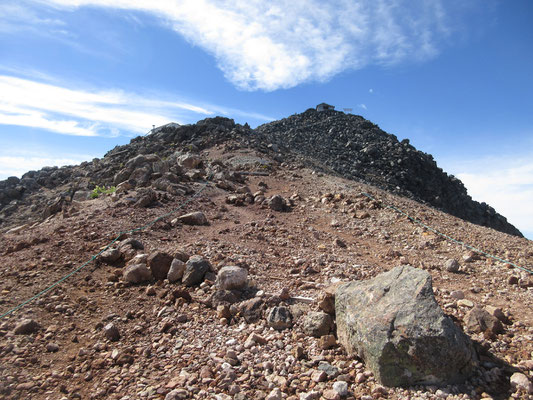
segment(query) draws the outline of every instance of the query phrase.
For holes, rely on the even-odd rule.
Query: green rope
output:
[[[10,315],[23,307],[29,303],[45,294],[59,285],[67,279],[87,266],[90,262],[95,260],[101,254],[112,246],[122,235],[144,230],[151,226],[160,220],[169,216],[175,213],[184,207],[203,192],[206,188],[209,182],[206,181],[203,185],[197,192],[184,202],[179,205],[178,207],[167,213],[160,216],[143,226],[126,231],[120,232],[115,239],[114,239],[108,244],[98,253],[92,257],[80,266],[35,295],[6,312],[0,316],[0,320]],[[210,177],[206,178],[210,180]]]
[[[501,262],[512,266],[523,271],[533,274],[533,271],[526,268],[520,266],[512,262],[490,254],[485,252],[470,245],[462,241],[458,240],[435,229],[423,223],[423,222],[392,205],[389,205],[380,200],[375,199],[374,197],[367,193],[363,192],[362,194],[367,197],[382,204],[387,208],[391,209],[405,216],[410,220],[415,223],[431,231],[436,234],[441,236],[453,242],[463,246],[477,253],[481,254],[485,256]]]

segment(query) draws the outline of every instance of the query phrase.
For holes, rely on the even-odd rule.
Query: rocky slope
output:
[[[312,108],[303,113],[260,126],[255,130],[236,124],[230,119],[218,117],[200,121],[196,124],[183,126],[171,124],[158,128],[150,135],[133,139],[130,144],[113,149],[102,158],[73,167],[51,168],[28,172],[20,180],[14,177],[0,182],[0,227],[46,217],[52,212],[60,209],[64,198],[76,196],[80,200],[97,185],[106,186],[117,185],[127,180],[135,186],[143,187],[156,180],[160,181],[159,186],[165,184],[171,176],[176,184],[180,179],[181,173],[175,165],[171,171],[168,166],[183,153],[192,150],[200,150],[232,140],[237,147],[255,149],[279,162],[284,162],[299,166],[305,166],[364,182],[425,203],[465,220],[517,236],[522,236],[520,232],[490,206],[472,200],[461,182],[441,170],[430,155],[418,151],[406,140],[399,142],[395,136],[386,133],[370,122],[359,116],[333,111],[317,112]],[[140,162],[131,161],[136,155],[157,154],[160,163],[146,168],[138,168]]]
[[[453,215],[471,222],[522,237],[520,232],[490,206],[472,200],[461,181],[447,174],[439,168],[431,155],[418,151],[406,140],[399,142],[396,137],[383,131],[376,125],[360,116],[347,114],[331,110],[320,112],[310,109],[303,113],[260,126],[254,132],[265,141],[275,144],[277,149],[284,153],[295,153],[307,160],[329,168],[346,178],[359,180],[431,205]]]
[[[217,117],[191,126],[169,126],[110,151],[104,158],[77,166],[34,172],[8,184],[13,199],[2,209],[5,230],[0,235],[0,310],[3,314],[89,262],[86,266],[49,291],[0,320],[0,397],[7,399],[270,399],[477,399],[532,398],[533,352],[532,276],[487,256],[476,254],[416,224],[363,194],[367,193],[388,204],[393,204],[439,231],[525,267],[533,265],[533,242],[475,225],[415,201],[364,184],[305,167],[306,160],[286,162],[290,154],[261,138],[262,133]],[[466,332],[473,343],[476,364],[460,380],[390,388],[381,384],[382,374],[375,374],[371,362],[350,353],[340,344],[334,303],[335,285],[356,280],[367,281],[406,263],[432,276],[423,283],[423,293],[444,311],[449,327]],[[116,192],[87,199],[93,186],[116,186]],[[403,343],[405,333],[393,326],[383,333]],[[424,341],[424,357],[444,351]],[[395,296],[377,296],[401,306],[396,290],[381,290]],[[92,260],[115,239],[110,248]]]

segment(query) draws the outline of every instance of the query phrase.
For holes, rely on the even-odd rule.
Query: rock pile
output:
[[[432,156],[417,150],[406,140],[398,141],[397,137],[381,130],[378,126],[358,115],[351,115],[335,111],[318,112],[314,109],[309,109],[303,113],[262,125],[255,129],[254,133],[264,143],[270,143],[272,148],[276,148],[282,159],[289,160],[289,155],[298,155],[305,164],[334,171],[347,178],[360,180],[393,192],[424,202],[453,215],[471,222],[522,237],[520,232],[490,206],[472,200],[461,181],[453,176],[449,176],[437,165]]]

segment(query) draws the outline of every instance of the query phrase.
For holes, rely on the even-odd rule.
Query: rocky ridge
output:
[[[364,182],[425,203],[468,221],[521,237],[520,232],[490,206],[472,200],[462,183],[455,177],[449,176],[438,167],[431,155],[418,151],[406,140],[399,142],[396,137],[383,131],[376,125],[360,116],[334,111],[318,112],[310,108],[303,113],[260,126],[254,130],[223,117],[209,118],[192,125],[169,124],[156,129],[149,135],[132,139],[130,144],[116,147],[101,158],[75,166],[58,168],[54,167],[26,173],[21,179],[12,177],[0,182],[0,227],[47,217],[61,209],[65,199],[85,199],[96,186],[112,186],[128,181],[132,187],[146,187],[154,184],[157,189],[172,183],[175,191],[180,190],[179,183],[190,181],[194,172],[184,175],[182,167],[194,167],[194,157],[187,159],[186,154],[231,141],[233,148],[254,148],[278,163],[287,163],[299,167],[305,166]],[[212,169],[205,164],[196,174],[207,178]],[[252,161],[259,168],[269,168],[256,158]],[[246,165],[246,160],[242,160],[233,167],[239,169]],[[181,158],[179,165],[174,162]]]
[[[359,180],[384,189],[425,203],[468,221],[514,235],[522,236],[519,231],[489,205],[472,200],[461,181],[453,176],[448,175],[438,166],[431,155],[417,150],[406,140],[398,141],[396,136],[386,133],[376,125],[360,116],[331,110],[318,112],[312,108],[303,113],[294,115],[284,119],[259,126],[254,132],[265,142],[273,144],[278,151],[284,154],[295,154],[312,166],[324,166],[346,178]]]

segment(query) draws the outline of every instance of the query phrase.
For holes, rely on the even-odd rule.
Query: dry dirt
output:
[[[263,399],[275,388],[281,389],[282,398],[335,398],[331,390],[336,378],[317,383],[313,375],[321,361],[331,364],[348,383],[348,398],[487,398],[533,398],[509,388],[509,376],[519,370],[531,378],[533,363],[533,317],[532,276],[488,257],[472,255],[470,251],[419,226],[400,214],[362,196],[365,191],[388,204],[392,204],[440,231],[504,259],[533,268],[533,242],[477,226],[403,198],[361,184],[307,170],[279,167],[268,176],[249,176],[246,184],[253,193],[266,183],[266,197],[277,194],[295,201],[290,212],[275,212],[264,204],[226,205],[227,192],[210,184],[177,214],[201,210],[208,216],[209,226],[170,225],[171,216],[145,230],[128,235],[144,243],[146,255],[157,250],[204,256],[217,271],[223,264],[247,267],[252,283],[267,304],[291,304],[296,324],[291,328],[279,332],[268,327],[264,319],[250,325],[237,315],[228,322],[206,303],[214,288],[212,281],[187,290],[193,298],[191,302],[175,301],[170,293],[183,285],[157,281],[149,285],[128,285],[120,280],[123,265],[114,266],[93,262],[45,294],[0,321],[0,398],[10,399],[163,399],[172,389],[178,389],[177,398]],[[435,296],[445,312],[461,324],[471,305],[500,307],[509,320],[502,335],[470,334],[480,349],[482,364],[476,377],[462,385],[444,387],[382,388],[360,360],[347,356],[339,345],[323,350],[319,339],[304,335],[296,310],[318,309],[317,301],[331,282],[370,278],[403,263],[422,268],[432,273]],[[141,209],[120,205],[109,196],[76,203],[42,223],[0,235],[0,310],[2,314],[44,289],[91,258],[120,233],[143,225],[181,205],[190,195]],[[34,318],[43,328],[30,335],[14,335],[14,327],[24,318]],[[102,326],[113,321],[122,336],[117,342],[106,340]],[[459,273],[447,272],[443,264],[452,257],[460,263]],[[244,347],[246,339],[254,332],[263,338],[265,343]],[[471,304],[449,296],[454,291],[462,291]],[[279,294],[286,288],[291,299],[281,300]],[[168,322],[177,327],[169,332],[162,328]],[[198,182],[191,185],[197,192],[205,184]],[[298,348],[303,349],[303,357],[295,356]],[[220,157],[215,152],[205,157]]]

